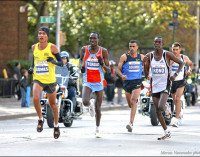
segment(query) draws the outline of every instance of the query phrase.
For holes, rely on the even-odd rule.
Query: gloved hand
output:
[[[102,67],[103,65],[104,64],[102,59],[99,55],[98,60],[98,62]]]
[[[81,73],[85,73],[85,67],[83,65],[81,68]]]
[[[52,64],[56,64],[56,60],[53,59],[53,57],[47,57],[47,62],[51,62]]]
[[[28,70],[28,72],[31,76],[33,73],[33,68],[31,66]]]

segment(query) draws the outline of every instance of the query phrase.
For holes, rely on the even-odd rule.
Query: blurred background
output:
[[[98,32],[100,35],[100,45],[108,49],[110,59],[118,63],[120,56],[128,50],[128,42],[132,39],[138,40],[140,48],[138,52],[145,54],[148,52],[153,50],[153,41],[156,36],[162,36],[164,40],[164,48],[170,50],[172,43],[176,41],[182,43],[182,53],[188,55],[191,60],[199,66],[199,1],[160,1],[156,0],[152,1],[83,1],[76,1],[20,0],[8,0],[6,1],[0,1],[0,73],[1,82],[12,77],[12,69],[17,62],[21,62],[21,69],[27,69],[30,67],[32,56],[31,46],[38,42],[37,33],[38,28],[42,26],[46,26],[50,28],[50,33],[49,42],[55,43],[59,47],[60,51],[66,51],[70,54],[71,61],[76,65],[79,57],[79,53],[82,46],[89,44],[89,36],[91,32]],[[1,90],[3,85],[5,83],[1,83],[0,88]]]

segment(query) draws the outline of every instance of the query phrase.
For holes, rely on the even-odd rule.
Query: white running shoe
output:
[[[159,140],[163,140],[171,138],[171,132],[169,130],[168,132],[164,134],[164,135],[157,139]]]
[[[177,127],[178,129],[179,125],[179,119],[176,118],[172,126],[175,127]]]
[[[179,122],[179,125],[183,124],[183,114],[181,112],[179,115],[179,120],[178,118]]]
[[[97,137],[95,138],[101,138],[101,136],[99,130],[96,130],[95,136]]]
[[[92,99],[90,101],[89,112],[91,117],[94,117],[95,113],[95,106],[94,101],[96,100]]]
[[[125,127],[128,129],[128,132],[132,132],[133,125],[129,124]]]

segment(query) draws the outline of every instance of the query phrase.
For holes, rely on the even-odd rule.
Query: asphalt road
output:
[[[0,148],[1,156],[76,156],[168,156],[200,156],[200,105],[195,106],[187,107],[184,112],[184,122],[182,126],[178,128],[173,128],[171,125],[167,127],[172,131],[172,136],[169,140],[159,141],[156,139],[164,133],[160,125],[155,127],[151,126],[149,117],[143,116],[137,113],[135,120],[133,133],[128,133],[125,126],[129,121],[129,109],[104,111],[102,113],[102,118],[100,130],[102,138],[95,138],[94,131],[95,133],[95,120],[86,113],[80,117],[83,119],[75,120],[71,128],[67,128],[62,124],[60,124],[61,134],[60,138],[56,140],[53,137],[53,129],[49,129],[45,121],[44,129],[42,133],[36,133],[37,116],[18,118],[20,119],[0,120]]]

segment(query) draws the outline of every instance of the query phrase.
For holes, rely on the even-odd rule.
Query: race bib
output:
[[[87,69],[95,70],[99,70],[99,64],[97,59],[88,59],[87,65]]]
[[[49,69],[47,61],[38,61],[36,65],[36,74],[39,75],[48,75],[49,73]]]
[[[129,63],[129,67],[128,65],[129,71],[130,72],[139,72],[140,70],[140,61],[132,61],[130,62]]]
[[[161,76],[165,75],[165,65],[155,65],[153,66],[152,67],[152,74],[156,76]]]

